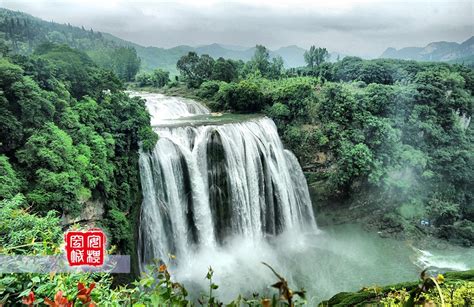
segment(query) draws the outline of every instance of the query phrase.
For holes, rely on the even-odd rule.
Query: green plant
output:
[[[279,294],[280,300],[284,301],[291,307],[298,305],[303,305],[305,302],[305,294],[306,292],[303,288],[299,291],[295,291],[289,288],[288,282],[269,265],[265,262],[261,262],[271,270],[278,279],[276,283],[271,286],[279,290]],[[295,299],[295,296],[301,297],[302,301]]]

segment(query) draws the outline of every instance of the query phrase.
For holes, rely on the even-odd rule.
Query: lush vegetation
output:
[[[6,306],[23,304],[29,306],[44,305],[60,307],[65,306],[194,306],[195,304],[188,296],[187,290],[179,283],[173,280],[165,264],[158,262],[153,265],[135,281],[128,284],[118,286],[114,284],[112,276],[106,273],[62,273],[52,272],[48,274],[27,273],[19,274],[0,274],[0,306]],[[60,253],[63,234],[59,219],[54,211],[49,211],[44,217],[34,213],[31,206],[28,207],[27,199],[21,193],[11,198],[0,201],[0,254],[5,255],[56,255]],[[251,298],[238,297],[227,306],[282,306],[289,303],[299,305],[305,303],[303,291],[292,291],[289,287],[287,281],[275,272],[279,282],[273,286],[278,289],[280,295],[275,294],[272,298],[262,297],[255,293]],[[209,291],[201,295],[199,299],[200,305],[213,306],[221,306],[222,302],[217,299],[216,294],[219,288],[213,281],[213,271],[211,267],[205,277],[209,282]],[[114,253],[112,246],[108,253]]]
[[[342,292],[323,302],[318,306],[365,306],[369,305],[396,306],[471,306],[474,301],[474,270],[462,272],[449,272],[444,275],[439,275],[435,278],[422,271],[419,282],[409,282],[381,287],[376,287],[364,288],[357,292]]]
[[[152,148],[157,139],[149,124],[149,115],[142,100],[130,97],[122,91],[123,85],[114,74],[98,67],[86,54],[63,45],[43,44],[30,57],[6,54],[0,58],[0,199],[10,199],[16,195],[24,195],[24,207],[40,215],[53,214],[75,217],[81,215],[83,207],[97,202],[103,205],[106,218],[100,222],[109,232],[112,240],[121,250],[131,252],[133,248],[132,227],[140,202],[140,192],[138,168],[138,150],[140,142],[144,148]],[[26,240],[17,244],[30,243]]]
[[[64,45],[86,52],[91,59],[98,65],[103,68],[114,72],[122,81],[133,81],[136,74],[140,68],[141,61],[137,54],[136,50],[131,46],[114,42],[99,32],[95,32],[91,29],[87,30],[82,27],[74,27],[69,24],[65,25],[45,21],[20,12],[16,12],[0,8],[0,36],[3,45],[11,49],[12,52],[18,54],[31,54],[41,45],[47,42]]]
[[[113,249],[135,256],[134,235],[141,196],[138,169],[138,149],[152,149],[158,138],[149,125],[149,115],[142,100],[124,94],[124,82],[135,80],[139,86],[170,89],[201,97],[214,111],[261,112],[273,118],[286,145],[295,152],[303,166],[320,211],[372,212],[364,218],[383,231],[403,233],[429,233],[469,246],[474,244],[473,169],[473,130],[470,120],[473,113],[474,71],[466,66],[391,60],[365,61],[359,58],[347,57],[335,63],[327,63],[327,49],[312,47],[303,55],[308,66],[284,70],[282,58],[270,56],[268,48],[257,44],[254,56],[247,62],[212,57],[190,52],[180,58],[176,66],[181,76],[171,82],[169,72],[159,68],[138,74],[141,63],[136,50],[123,42],[91,30],[41,21],[26,14],[0,9],[0,254],[48,255],[59,254],[64,221],[82,218],[85,206],[103,212],[96,224],[106,230]],[[165,265],[158,264],[135,283],[117,288],[109,274],[0,274],[0,305],[23,303],[27,305],[47,303],[53,306],[75,304],[149,305],[166,304],[192,305],[183,286],[173,281]],[[473,292],[472,278],[469,282],[443,283],[441,296],[432,286],[422,293],[411,294],[419,287],[361,291],[356,297],[378,301],[389,304],[409,301],[415,295],[439,303],[439,297],[453,304],[464,302]],[[279,289],[279,296],[264,298],[257,295],[249,299],[237,298],[230,306],[243,304],[271,306],[304,302],[304,292],[291,291],[286,280],[274,272],[279,280],[274,286]],[[213,307],[220,304],[213,294],[219,287],[212,282],[213,271],[208,270],[209,291],[200,301]],[[350,297],[340,294],[332,302],[356,302]],[[349,205],[361,210],[345,210]]]
[[[164,264],[158,262],[137,280],[127,285],[115,286],[110,274],[100,273],[63,273],[37,274],[28,273],[20,274],[0,274],[0,304],[5,306],[22,304],[29,306],[41,305],[58,306],[192,306],[196,305],[188,296],[187,291],[183,285],[173,280],[168,269]],[[321,306],[338,306],[376,304],[413,306],[414,304],[433,303],[439,305],[443,302],[448,305],[457,306],[472,304],[474,292],[474,271],[446,273],[446,275],[435,278],[423,273],[421,282],[408,282],[391,286],[365,288],[353,293],[347,292],[339,293],[327,301],[321,303]],[[11,199],[0,201],[0,239],[1,253],[20,255],[30,254],[41,255],[55,255],[61,252],[62,231],[58,217],[51,211],[45,216],[37,215],[28,207],[24,196],[19,194]],[[296,306],[305,304],[305,292],[292,290],[284,278],[269,266],[278,281],[271,287],[276,288],[273,296],[267,297],[255,293],[250,298],[238,297],[226,306]],[[216,296],[221,288],[213,282],[214,271],[210,268],[205,277],[209,282],[209,292],[200,294],[199,305],[212,306],[221,306],[222,304]]]
[[[168,84],[170,80],[169,77],[169,72],[165,71],[161,69],[156,69],[151,73],[144,73],[146,72],[141,73],[136,76],[136,80],[138,84],[138,86],[143,87],[147,87],[147,86],[151,87],[160,88]]]
[[[203,57],[208,64],[214,61],[208,57],[190,54],[181,58],[177,65],[182,72],[182,77],[192,94],[206,101],[214,111],[263,112],[274,119],[285,143],[298,157],[306,172],[320,211],[327,205],[327,212],[353,205],[372,213],[369,222],[383,231],[409,234],[418,233],[433,233],[438,236],[468,246],[474,244],[474,227],[473,194],[469,184],[473,181],[474,155],[473,130],[470,121],[473,111],[474,71],[466,66],[393,60],[364,60],[354,57],[347,57],[335,63],[326,63],[327,51],[322,48],[311,48],[305,55],[307,67],[285,70],[270,60],[261,46],[251,61],[237,66],[232,81],[212,77],[212,65],[198,65]],[[198,63],[184,67],[183,63]],[[342,215],[349,210],[341,210]],[[419,225],[423,219],[425,226]]]

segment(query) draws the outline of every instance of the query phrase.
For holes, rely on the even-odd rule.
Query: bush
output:
[[[265,114],[274,119],[277,119],[282,120],[287,119],[290,115],[290,109],[284,104],[277,102],[278,103],[274,103],[271,107],[265,109]]]
[[[254,82],[250,80],[244,80],[238,83],[231,83],[224,87],[221,87],[218,94],[218,101],[232,110],[239,112],[254,112],[262,110],[265,104],[264,96],[261,90],[258,85]]]
[[[49,211],[46,216],[40,217],[25,210],[26,199],[22,194],[18,194],[12,198],[7,200],[0,201],[0,249],[2,254],[52,254],[58,251],[58,247],[62,237],[62,230],[60,226],[60,221],[55,211]]]
[[[212,98],[216,95],[219,90],[221,81],[206,81],[201,84],[201,85],[197,93],[197,96],[208,99]]]

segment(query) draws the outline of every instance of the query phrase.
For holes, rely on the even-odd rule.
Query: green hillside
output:
[[[49,43],[62,44],[86,52],[93,61],[103,68],[114,71],[123,81],[131,81],[140,67],[140,61],[134,49],[119,43],[104,36],[102,33],[93,31],[93,29],[87,30],[82,27],[76,27],[69,24],[60,24],[53,22],[48,22],[32,16],[28,14],[0,8],[0,42],[14,53],[26,55],[31,54],[39,46],[45,43]]]
[[[105,68],[117,71],[114,67],[113,50],[123,48],[134,48],[141,61],[140,70],[151,71],[156,68],[161,68],[168,71],[173,75],[177,75],[176,62],[184,55],[193,50],[200,55],[207,54],[215,58],[222,57],[228,59],[249,61],[255,51],[255,47],[248,48],[235,46],[229,47],[218,44],[213,44],[196,47],[184,45],[171,48],[147,47],[116,37],[108,33],[104,33],[67,24],[61,24],[40,19],[25,13],[0,8],[0,39],[4,40],[14,53],[29,54],[42,43],[49,42],[66,45],[86,52],[96,63]],[[271,57],[281,56],[286,67],[295,67],[304,65],[303,53],[305,49],[295,46],[288,46],[270,52]],[[133,54],[129,57],[133,60]]]

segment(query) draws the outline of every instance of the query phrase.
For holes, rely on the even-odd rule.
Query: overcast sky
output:
[[[378,56],[388,47],[423,46],[432,41],[452,41],[461,42],[474,34],[474,0],[392,0],[294,0],[290,1],[272,0],[259,1],[255,0],[222,1],[212,0],[170,1],[74,0],[67,1],[39,0],[22,1],[0,0],[0,7],[23,11],[44,19],[80,26],[112,34],[124,39],[147,46],[170,47],[186,44],[194,46],[213,43],[246,46],[254,46],[257,42],[273,49],[289,45],[296,45],[306,48],[313,44],[326,47],[330,50],[352,55],[371,56]]]

